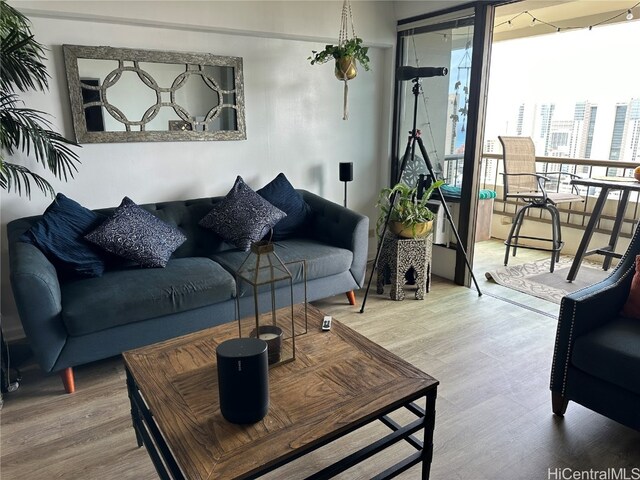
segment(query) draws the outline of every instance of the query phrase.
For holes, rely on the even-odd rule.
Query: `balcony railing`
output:
[[[583,178],[605,177],[633,177],[633,171],[639,164],[630,162],[550,157],[536,157],[537,171],[542,174],[553,172],[562,172],[576,174]],[[515,200],[503,201],[503,169],[502,154],[484,153],[482,159],[480,177],[480,188],[496,191],[497,195],[494,204],[493,213],[506,217],[514,217],[518,205]],[[561,205],[560,211],[562,224],[571,228],[584,229],[591,215],[599,190],[593,187],[578,187],[578,193],[587,201]],[[620,192],[615,191],[610,193],[604,209],[594,232],[610,234],[615,218]],[[640,195],[636,192],[631,192],[624,217],[620,236],[630,238],[636,225],[640,208]],[[463,159],[461,155],[445,156],[443,175],[449,184],[460,186],[462,175]],[[570,192],[574,187],[569,183],[570,176],[552,176],[550,181],[546,182],[545,187],[549,192]],[[551,223],[545,211],[530,213],[529,218],[546,223]]]

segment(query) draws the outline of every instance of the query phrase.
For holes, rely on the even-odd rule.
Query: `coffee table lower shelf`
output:
[[[314,480],[329,479],[343,472],[403,440],[415,448],[415,452],[372,478],[376,480],[389,479],[396,476],[415,465],[422,463],[421,479],[428,479],[433,453],[433,437],[435,422],[435,405],[437,393],[437,386],[431,386],[427,392],[401,405],[393,405],[383,411],[379,416],[351,425],[349,429],[337,432],[311,445],[305,446],[286,458],[276,462],[250,476],[240,478],[257,478],[332,442],[375,421],[380,421],[391,430],[389,434],[309,476],[304,480]],[[154,420],[153,414],[148,408],[129,369],[126,368],[127,387],[131,405],[131,414],[138,447],[145,446],[158,474],[161,479],[186,479]],[[400,425],[388,415],[405,408],[416,416],[416,420],[404,425]],[[421,429],[424,429],[424,442],[413,435]],[[415,403],[423,397],[426,401],[426,410]]]

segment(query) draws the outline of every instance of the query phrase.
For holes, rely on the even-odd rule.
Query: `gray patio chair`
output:
[[[550,272],[554,271],[555,264],[559,259],[560,252],[564,244],[562,240],[558,204],[580,201],[584,201],[575,187],[571,187],[575,193],[549,192],[545,189],[545,184],[551,175],[579,177],[573,174],[562,172],[548,172],[543,175],[536,172],[536,160],[534,143],[530,137],[498,136],[503,147],[504,175],[503,201],[514,200],[525,204],[517,209],[510,232],[505,242],[506,248],[504,266],[508,264],[510,249],[513,248],[513,256],[516,256],[517,248],[523,248],[547,251],[551,252]],[[549,212],[552,226],[551,238],[520,235],[520,230],[526,214],[530,209],[541,209]],[[550,243],[550,247],[526,244],[521,243],[521,239],[533,240]]]

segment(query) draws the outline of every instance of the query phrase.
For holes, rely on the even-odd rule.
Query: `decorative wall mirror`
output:
[[[63,45],[64,56],[76,139],[77,143],[92,143],[158,141],[246,140],[244,109],[242,58],[202,54],[70,45]]]

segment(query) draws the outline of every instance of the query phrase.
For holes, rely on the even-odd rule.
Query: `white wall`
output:
[[[320,49],[324,44],[308,38],[337,41],[342,2],[10,2],[31,17],[35,38],[49,48],[47,67],[51,77],[49,94],[23,94],[27,106],[52,113],[55,128],[69,138],[73,135],[61,44],[75,44],[208,53],[243,57],[247,139],[243,141],[86,144],[78,150],[82,163],[75,178],[67,183],[52,180],[54,187],[89,208],[116,206],[125,195],[140,203],[226,194],[238,174],[251,186],[259,189],[282,170],[296,187],[307,189],[341,204],[344,186],[338,181],[338,162],[354,161],[354,180],[349,186],[349,206],[375,220],[375,202],[379,188],[387,183],[390,146],[393,60],[396,25],[391,2],[353,2],[356,32],[374,47],[370,49],[372,72],[361,71],[349,85],[350,120],[342,121],[342,84],[335,79],[331,65],[311,66],[307,59],[312,49]],[[41,214],[52,200],[34,191],[32,200],[0,192],[2,239],[2,324],[9,337],[19,333],[19,323],[9,285],[6,237],[6,223],[18,217]],[[50,179],[50,175],[28,158],[19,161]],[[126,15],[128,20],[118,21],[117,15]]]

